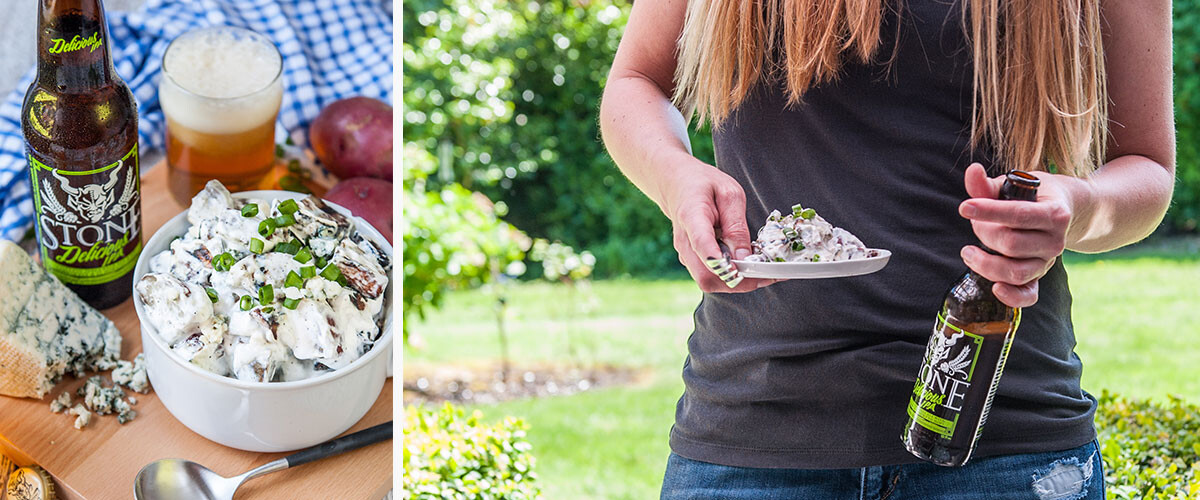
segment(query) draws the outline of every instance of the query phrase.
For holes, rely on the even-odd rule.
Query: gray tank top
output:
[[[892,65],[847,63],[838,81],[808,91],[800,105],[788,107],[781,87],[765,84],[713,135],[717,167],[736,179],[746,191],[748,224],[754,234],[773,208],[786,212],[796,202],[816,209],[825,219],[858,235],[868,247],[891,249],[891,262],[880,272],[853,278],[785,281],[747,294],[706,294],[696,311],[683,372],[685,386],[671,434],[672,451],[687,458],[730,466],[785,468],[844,468],[915,462],[900,441],[908,400],[945,291],[966,271],[958,253],[965,244],[978,244],[969,223],[956,210],[966,196],[962,174],[973,159],[990,166],[987,152],[970,153],[968,142],[972,104],[971,57],[961,28],[960,11],[945,1],[909,0],[898,23],[893,16],[883,26],[882,60],[899,44]],[[1078,447],[1094,439],[1093,416],[1097,401],[1080,389],[1081,362],[1075,353],[1067,275],[1060,260],[1040,282],[1039,303],[1026,309],[975,456],[1052,451]]]

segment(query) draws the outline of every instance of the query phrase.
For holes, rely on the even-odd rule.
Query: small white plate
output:
[[[877,251],[878,255],[863,259],[823,262],[757,262],[741,260],[733,260],[742,278],[804,279],[834,278],[855,276],[873,273],[885,267],[891,255],[890,251],[882,249],[872,249]]]

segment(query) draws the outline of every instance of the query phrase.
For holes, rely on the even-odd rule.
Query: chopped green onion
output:
[[[274,218],[274,221],[277,227],[287,227],[292,225],[296,222],[294,218],[291,214],[285,214],[280,215]]]
[[[273,287],[271,284],[267,284],[259,289],[259,302],[265,305],[274,302],[274,296]]]
[[[290,215],[295,213],[298,209],[298,205],[294,199],[287,199],[279,204],[277,208],[281,214]]]
[[[337,281],[342,275],[339,268],[334,265],[329,265],[319,274],[324,278],[330,281]]]
[[[299,299],[285,298],[282,303],[283,306],[289,309],[294,310],[298,307]]]
[[[251,252],[257,254],[262,254],[265,247],[265,243],[263,240],[256,238],[251,238],[249,246]]]
[[[787,238],[794,239],[798,238],[798,234],[794,228],[788,227],[784,227],[782,230],[783,235]]]
[[[812,262],[819,262],[820,260],[820,256],[821,255],[817,254],[812,257]]]
[[[277,144],[275,147],[275,156],[278,158],[282,158],[285,154],[284,148],[280,145]]]
[[[300,161],[297,159],[292,159],[288,161],[287,166],[288,171],[290,172],[299,174],[302,170]]]
[[[248,311],[253,308],[253,299],[248,295],[242,296],[239,300],[239,305],[240,309],[244,311]]]
[[[316,271],[316,267],[310,266],[305,266],[300,268],[300,276],[304,279],[314,278],[317,274]]]
[[[327,261],[322,257],[318,257],[315,263],[316,267],[319,268],[325,268],[327,264]]]
[[[799,204],[796,204],[792,206],[792,210],[793,216],[798,217],[800,217],[803,211],[803,207]]]
[[[253,217],[259,214],[259,209],[257,203],[249,203],[241,208],[241,215],[246,218]]]
[[[800,241],[797,240],[792,242],[791,247],[793,251],[801,251],[805,249],[805,248],[804,244]]]
[[[285,287],[302,288],[304,283],[300,275],[293,271],[289,271],[286,278],[284,283]]]
[[[292,255],[296,255],[303,247],[303,243],[297,239],[293,239],[292,241],[283,243],[276,246],[276,251],[286,253]]]
[[[258,233],[264,238],[269,238],[275,232],[276,226],[274,220],[269,218],[260,222],[258,229]]]
[[[212,259],[211,263],[214,269],[215,270],[221,272],[229,271],[232,266],[235,262],[233,256],[227,252],[223,252]]]
[[[262,312],[268,314],[274,312],[274,307],[269,306],[261,309]]]
[[[785,259],[782,257],[776,257],[775,260],[775,262],[785,262]]]
[[[205,288],[206,293],[209,298],[211,302],[215,303],[219,301],[218,293],[215,289],[210,287]]]
[[[305,247],[301,247],[301,249],[295,254],[294,258],[297,262],[304,263],[308,263],[312,258],[312,254],[310,250]]]
[[[350,286],[347,278],[343,275],[340,275],[336,281],[336,282],[343,287],[347,287],[348,288]]]
[[[815,209],[809,208],[804,210],[800,213],[800,217],[807,219],[812,219],[816,214]]]

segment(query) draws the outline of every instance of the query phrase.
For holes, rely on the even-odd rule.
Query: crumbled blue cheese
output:
[[[137,295],[146,307],[147,318],[176,355],[214,373],[248,381],[263,382],[301,380],[324,370],[342,368],[362,356],[379,339],[391,261],[379,248],[357,234],[350,220],[313,196],[298,201],[292,226],[278,227],[268,239],[258,233],[258,226],[268,219],[279,217],[281,201],[235,200],[219,182],[211,181],[193,200],[187,217],[192,226],[169,249],[151,258],[150,272],[136,284]],[[308,259],[274,249],[284,243],[304,243]],[[215,271],[210,261],[224,251],[234,258],[229,270]],[[257,215],[245,218],[240,210],[247,203],[258,203]],[[249,245],[255,239],[264,240],[262,252],[251,252]],[[295,280],[310,267],[317,272],[296,286]],[[331,281],[319,273],[330,268],[342,277]],[[260,292],[270,285],[272,298],[262,304]],[[318,259],[325,259],[327,268],[317,268]],[[205,290],[214,291],[215,301],[209,297]]]
[[[111,376],[114,384],[124,386],[138,393],[148,393],[150,386],[146,371],[145,358],[144,353],[139,353],[133,361],[118,361],[117,367],[113,369]],[[130,398],[132,404],[134,398]]]
[[[63,392],[55,399],[51,401],[50,406],[52,413],[60,413],[71,406],[72,402],[69,392]]]
[[[43,398],[67,372],[81,377],[85,372],[105,370],[114,367],[120,353],[121,336],[114,324],[80,299],[77,295],[40,267],[19,247],[11,242],[0,240],[0,394],[18,397]]]
[[[125,399],[125,392],[118,387],[104,387],[102,376],[93,376],[88,379],[83,386],[78,389],[77,395],[83,397],[83,404],[91,411],[99,415],[118,414],[118,423],[123,424],[136,418],[136,413]]]
[[[75,415],[74,426],[77,429],[82,429],[91,423],[92,414],[85,408],[84,404],[77,404],[72,408],[66,411],[68,414]]]

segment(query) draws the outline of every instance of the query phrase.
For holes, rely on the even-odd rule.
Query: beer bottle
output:
[[[142,248],[136,103],[129,89],[116,73],[111,60],[108,32],[100,0],[42,0],[38,1],[37,77],[27,91],[22,111],[22,129],[25,138],[33,192],[35,224],[43,266],[94,308],[107,308],[121,303],[131,295],[133,269]]]
[[[1010,347],[1019,324],[1021,311],[999,301],[992,292],[993,282],[969,270],[948,291],[936,319],[923,362],[907,408],[908,420],[901,436],[907,449],[921,459],[945,466],[961,466],[968,461],[982,432]],[[1034,201],[1040,181],[1029,173],[1014,170],[1008,173],[1000,192],[1000,199]]]

